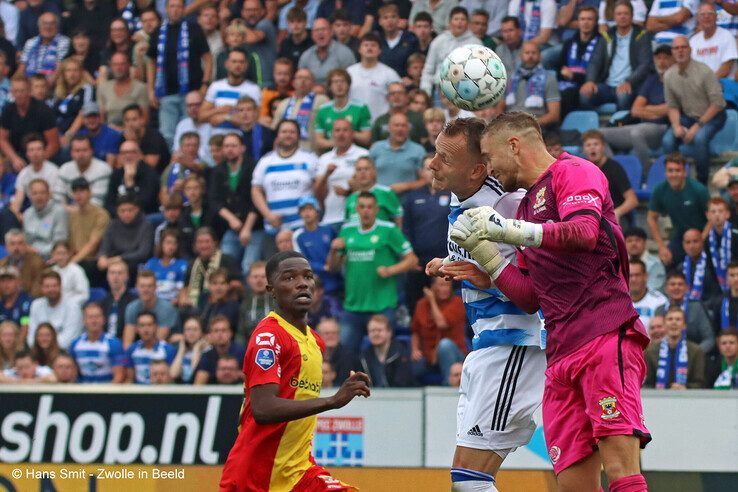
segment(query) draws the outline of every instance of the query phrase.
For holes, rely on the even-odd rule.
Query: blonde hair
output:
[[[54,96],[58,99],[63,99],[69,95],[75,93],[85,85],[84,77],[80,77],[79,81],[75,86],[71,87],[67,84],[64,74],[65,69],[71,64],[76,65],[81,72],[84,70],[81,62],[75,58],[67,58],[61,62],[60,73],[57,79]]]
[[[230,34],[238,34],[242,36],[246,36],[247,32],[246,22],[242,19],[238,18],[239,19],[233,19],[225,29],[224,34],[224,38]]]
[[[0,322],[0,334],[7,328],[12,329],[15,339],[15,346],[11,348],[9,354],[5,353],[2,347],[0,347],[0,370],[8,367],[14,364],[15,356],[16,352],[22,350],[24,347],[24,340],[21,339],[19,326],[13,320],[7,320]]]
[[[440,121],[445,124],[446,120],[444,111],[441,109],[436,107],[432,107],[424,110],[423,116],[424,124],[433,121]]]

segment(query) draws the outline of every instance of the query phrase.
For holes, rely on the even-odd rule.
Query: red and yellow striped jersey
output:
[[[221,490],[272,492],[290,491],[314,464],[311,454],[312,439],[316,423],[316,415],[293,421],[271,424],[257,424],[252,415],[249,395],[250,389],[258,385],[279,384],[278,398],[301,400],[319,397],[322,381],[322,353],[325,347],[321,338],[310,328],[305,334],[272,311],[268,316],[257,325],[250,339],[243,364],[245,396],[240,418],[239,433],[224,466],[221,482]]]

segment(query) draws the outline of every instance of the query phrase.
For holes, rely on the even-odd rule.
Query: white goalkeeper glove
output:
[[[472,229],[479,232],[481,238],[490,240],[496,242],[501,242],[515,246],[538,247],[541,245],[543,232],[542,225],[514,219],[507,219],[495,211],[494,207],[486,206],[466,210],[463,215],[470,219]]]
[[[481,231],[472,229],[471,220],[463,215],[460,215],[453,225],[450,234],[450,238],[457,244],[469,252],[473,259],[478,262],[483,269],[490,275],[494,282],[502,271],[509,263],[500,253],[495,243],[488,240],[481,235]]]

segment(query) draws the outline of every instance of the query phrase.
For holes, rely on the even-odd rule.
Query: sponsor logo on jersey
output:
[[[267,332],[263,332],[256,335],[256,339],[255,341],[256,345],[263,346],[273,346],[275,342],[275,336],[271,333]]]
[[[614,419],[622,415],[616,407],[617,400],[614,396],[610,396],[599,400],[598,403],[601,406],[602,410],[601,418],[604,420],[609,420]]]
[[[305,379],[299,379],[294,375],[290,380],[290,386],[294,388],[306,389],[310,391],[315,393],[319,393],[321,388],[321,382],[312,381]]]
[[[564,200],[563,206],[567,206],[579,204],[591,204],[596,205],[599,197],[589,193],[578,195],[571,195]]]
[[[255,359],[256,364],[260,367],[265,371],[269,369],[274,365],[276,360],[274,351],[271,349],[258,349]]]

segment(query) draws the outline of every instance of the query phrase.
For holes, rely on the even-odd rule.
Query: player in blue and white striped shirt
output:
[[[136,331],[140,339],[133,343],[126,351],[126,360],[125,364],[127,369],[126,381],[130,383],[143,384],[150,384],[150,363],[155,360],[164,360],[171,365],[176,355],[176,351],[173,346],[156,338],[157,328],[156,316],[151,311],[141,311],[136,318]]]
[[[125,383],[125,355],[120,339],[104,331],[105,327],[105,316],[102,307],[95,303],[88,303],[83,310],[83,322],[86,332],[73,340],[70,345],[69,351],[79,367],[79,380],[83,383]]]

